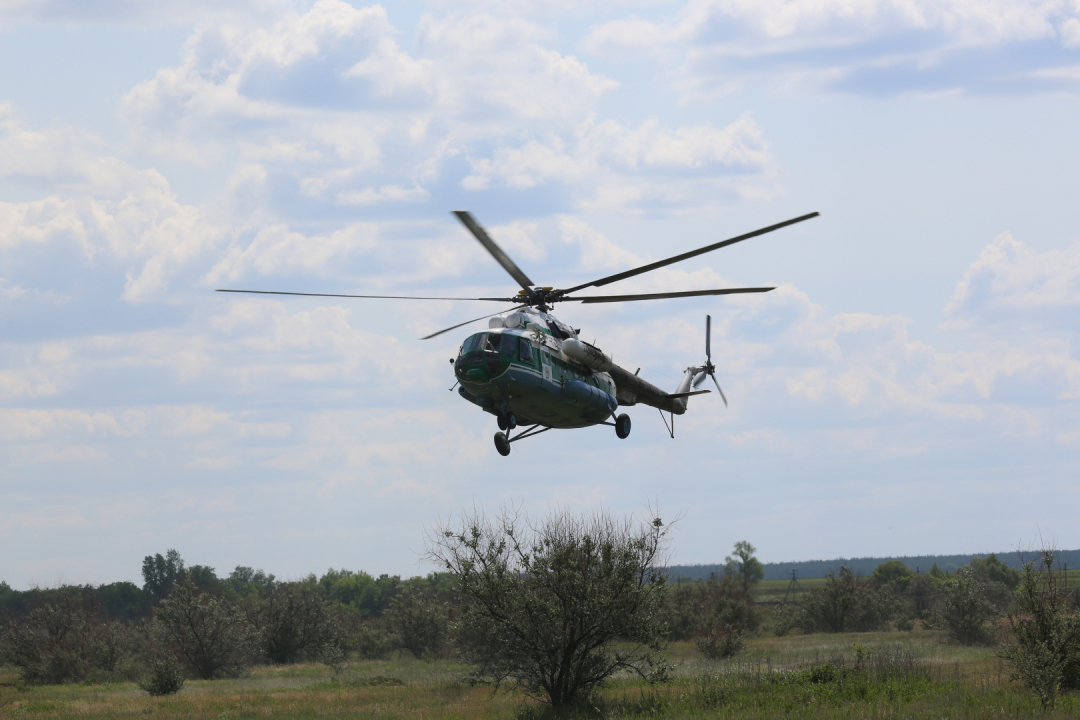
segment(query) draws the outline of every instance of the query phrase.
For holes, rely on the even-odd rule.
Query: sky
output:
[[[424,560],[426,533],[471,511],[519,507],[535,520],[559,509],[675,519],[672,563],[718,563],[739,539],[753,542],[762,561],[1002,551],[1044,541],[1080,548],[1080,325],[1080,0],[524,0],[407,0],[368,5],[340,0],[0,0],[0,263],[0,578],[15,587],[139,579],[142,557],[170,549],[223,575],[242,564],[292,579],[333,567],[412,576],[437,569]],[[713,394],[693,398],[670,439],[654,408],[632,406],[633,433],[620,441],[609,427],[551,432],[495,453],[496,420],[449,391],[458,343],[483,323],[422,341],[432,331],[497,309],[489,304],[223,295],[215,288],[465,297],[516,292],[515,285],[449,212],[468,209],[535,282],[564,288],[814,211],[821,217],[605,288],[623,292],[776,285],[769,294],[558,308],[556,315],[650,382],[673,390],[685,367],[703,362],[705,315],[713,316],[713,355],[730,407]]]

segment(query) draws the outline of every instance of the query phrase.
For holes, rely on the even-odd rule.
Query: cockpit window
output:
[[[477,350],[482,350],[484,346],[487,337],[487,333],[479,333],[468,338],[463,344],[461,350],[461,354],[465,354]]]
[[[512,358],[516,356],[517,342],[517,336],[509,333],[505,333],[501,335],[501,345],[500,349],[501,353]]]

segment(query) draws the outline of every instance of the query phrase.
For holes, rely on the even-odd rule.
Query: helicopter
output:
[[[616,414],[618,408],[644,404],[658,409],[669,433],[674,439],[674,416],[685,414],[689,397],[712,392],[698,389],[708,377],[712,380],[726,408],[728,402],[717,379],[711,356],[711,316],[706,316],[705,363],[687,367],[675,390],[669,393],[643,379],[617,364],[596,345],[581,340],[579,331],[552,315],[553,306],[558,302],[605,303],[767,292],[776,287],[747,287],[620,295],[574,295],[584,289],[602,287],[820,216],[814,212],[645,265],[565,289],[536,285],[466,211],[452,212],[521,288],[515,296],[474,298],[366,295],[225,289],[218,292],[341,298],[491,301],[515,306],[460,323],[420,338],[425,341],[477,321],[488,320],[488,330],[469,335],[460,346],[456,358],[450,358],[456,379],[454,386],[461,397],[497,418],[500,431],[494,435],[494,445],[502,457],[511,454],[511,444],[553,429],[574,429],[599,425],[612,426],[618,439],[628,438],[632,420],[626,413]]]

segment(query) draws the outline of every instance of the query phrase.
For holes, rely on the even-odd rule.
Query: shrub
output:
[[[924,574],[915,576],[911,581],[908,587],[913,601],[914,611],[917,618],[922,619],[930,614],[941,596],[941,592],[938,579],[934,576]]]
[[[493,523],[478,514],[466,518],[459,529],[442,528],[428,537],[430,556],[457,577],[462,600],[457,638],[463,657],[475,666],[474,678],[495,683],[510,682],[531,696],[543,698],[555,708],[566,707],[593,690],[617,672],[628,671],[652,679],[668,668],[660,653],[666,634],[662,610],[666,587],[661,558],[669,530],[660,519],[640,525],[629,519],[620,522],[603,512],[584,519],[561,512],[537,524],[527,523],[517,513],[505,512]]]
[[[110,672],[114,669],[120,653],[119,638],[122,628],[114,623],[103,627],[95,616],[92,589],[63,586],[54,590],[36,590],[31,600],[31,610],[22,618],[9,617],[0,637],[0,658],[19,668],[22,681],[29,684],[54,684],[83,681],[95,666]]]
[[[1021,577],[1019,570],[1010,567],[993,554],[985,558],[974,557],[970,565],[978,579],[982,582],[987,583],[996,582],[1000,583],[1010,590],[1014,590],[1019,585]]]
[[[262,653],[271,663],[284,664],[314,658],[326,645],[341,645],[339,638],[341,631],[331,615],[329,607],[314,584],[300,583],[281,583],[265,591],[262,597],[254,596],[248,601],[247,619],[258,631]]]
[[[898,610],[898,604],[894,595],[887,589],[876,590],[870,583],[856,578],[849,568],[842,566],[838,574],[831,572],[827,574],[825,584],[810,591],[805,599],[799,625],[805,630],[817,630],[827,632],[864,632],[884,629]]]
[[[788,635],[799,623],[799,612],[796,608],[782,604],[780,607],[773,611],[769,624],[766,629],[770,630],[778,637],[782,637]]]
[[[914,571],[901,561],[896,559],[883,562],[876,567],[872,574],[872,579],[880,585],[894,585],[899,592],[904,592],[914,577]]]
[[[440,602],[420,588],[409,584],[399,595],[392,600],[386,614],[386,627],[395,637],[400,646],[410,652],[417,658],[428,658],[441,655],[446,647],[449,630],[449,614],[445,603]]]
[[[1054,707],[1059,691],[1080,689],[1080,616],[1069,613],[1067,594],[1058,586],[1058,579],[1052,568],[1056,551],[1043,548],[1039,563],[1043,571],[1037,570],[1034,561],[1026,563],[1019,586],[1016,591],[1014,608],[1008,613],[1008,622],[1014,636],[1014,643],[1001,647],[1000,656],[1012,664],[1014,679],[1020,679],[1036,694],[1045,708]]]
[[[713,660],[730,658],[742,651],[745,643],[745,637],[743,631],[728,625],[719,627],[696,638],[695,643],[698,650],[708,659]]]
[[[395,642],[381,622],[374,621],[366,621],[359,624],[349,637],[350,643],[360,659],[375,660],[385,659],[394,649]]]
[[[152,662],[149,673],[137,680],[138,686],[152,696],[161,696],[178,693],[183,687],[185,680],[182,668],[179,662],[173,656]]]
[[[997,615],[994,605],[987,596],[987,586],[977,580],[974,569],[967,566],[959,569],[953,581],[947,585],[947,591],[940,605],[934,625],[945,629],[951,640],[963,645],[986,644],[991,638],[986,626],[988,621]]]
[[[258,640],[257,633],[242,612],[231,603],[198,590],[192,581],[186,580],[175,585],[169,597],[161,601],[155,612],[155,623],[164,637],[200,679],[212,679],[221,674],[234,676],[244,673],[256,652]]]

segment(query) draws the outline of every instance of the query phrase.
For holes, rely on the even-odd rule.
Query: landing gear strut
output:
[[[539,428],[541,427],[537,424],[529,426],[528,427],[516,436],[510,438],[509,433],[500,432],[495,434],[494,441],[497,450],[503,456],[509,455],[510,451],[510,443],[525,439],[552,429],[548,427]],[[516,417],[514,419],[516,426]]]
[[[625,413],[620,415],[616,418],[615,429],[617,437],[621,439],[625,439],[629,436],[631,429],[631,418]]]

